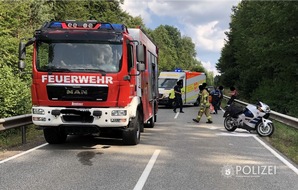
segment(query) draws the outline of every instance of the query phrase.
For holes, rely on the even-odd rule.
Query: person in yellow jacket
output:
[[[212,119],[210,113],[210,109],[209,94],[205,87],[201,85],[200,84],[199,89],[201,93],[200,104],[198,115],[196,119],[193,119],[193,121],[197,122],[198,124],[203,114],[205,113],[205,114],[207,118],[207,122],[205,123],[212,123]]]

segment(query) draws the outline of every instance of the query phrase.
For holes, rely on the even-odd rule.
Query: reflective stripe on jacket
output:
[[[169,99],[174,99],[175,97],[174,89],[171,89],[169,95]]]

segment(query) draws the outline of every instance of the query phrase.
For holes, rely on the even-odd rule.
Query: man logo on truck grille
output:
[[[79,90],[67,89],[66,92],[67,95],[88,95],[88,91],[86,90]]]

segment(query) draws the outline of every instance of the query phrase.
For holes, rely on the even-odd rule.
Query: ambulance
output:
[[[159,101],[159,105],[164,105],[167,107],[172,107],[175,105],[174,86],[176,85],[177,81],[181,80],[183,81],[182,96],[183,104],[190,104],[197,105],[197,99],[199,92],[199,87],[202,83],[206,82],[206,77],[205,73],[202,72],[184,71],[180,69],[176,69],[173,71],[166,71],[160,72],[159,78],[158,79]]]

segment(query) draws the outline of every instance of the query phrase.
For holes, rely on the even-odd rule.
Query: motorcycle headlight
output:
[[[268,113],[270,112],[270,108],[271,107],[267,106],[265,112]]]

